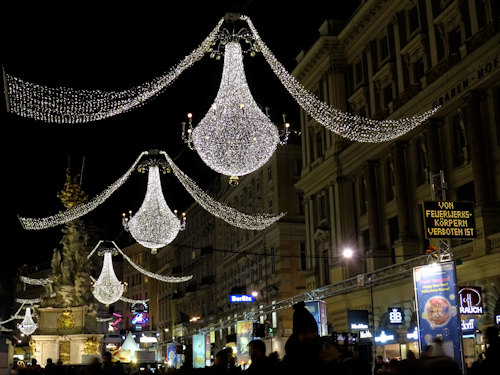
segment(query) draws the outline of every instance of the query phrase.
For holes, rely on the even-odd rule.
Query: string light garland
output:
[[[341,111],[320,100],[305,88],[291,75],[287,71],[281,63],[276,58],[260,37],[257,31],[249,17],[242,15],[240,19],[246,21],[254,37],[255,41],[266,60],[275,74],[300,107],[319,123],[329,130],[343,137],[353,141],[362,142],[384,142],[398,137],[408,132],[418,126],[434,114],[440,108],[437,107],[416,116],[394,120],[375,120]]]
[[[99,253],[104,256],[103,264],[101,272],[97,280],[92,283],[92,293],[97,300],[107,306],[119,300],[119,299],[126,290],[127,284],[118,280],[113,268],[111,256],[117,252],[113,249],[105,248]]]
[[[77,90],[69,88],[52,88],[28,82],[3,72],[6,84],[7,110],[18,115],[48,122],[63,123],[79,123],[99,120],[125,112],[142,105],[160,93],[168,86],[186,69],[202,58],[205,53],[209,53],[212,57],[220,57],[218,48],[214,48],[215,44],[230,46],[233,35],[219,29],[225,20],[223,17],[204,41],[188,56],[162,76],[135,88],[119,92],[107,92],[100,90]],[[284,67],[276,58],[261,38],[249,17],[242,15],[238,18],[247,22],[250,32],[246,30],[238,36],[251,44],[249,50],[252,55],[260,51],[277,77],[303,110],[327,129],[351,141],[378,143],[394,139],[412,130],[434,114],[441,107],[436,107],[416,116],[399,119],[375,120],[342,111],[320,100],[313,94],[304,88]],[[208,165],[221,173],[231,175],[231,171],[226,164],[212,164],[220,158],[208,146],[205,136],[213,137],[211,142],[227,140],[235,142],[235,139],[226,139],[227,135],[222,132],[216,137],[212,131],[204,133],[201,127],[198,136],[192,138],[198,144],[201,152],[200,156],[208,161]],[[217,107],[207,113],[207,119],[216,115]],[[272,147],[275,137],[274,132],[271,138],[267,147]],[[244,165],[240,165],[239,173],[245,173]],[[226,17],[230,20],[235,20],[235,17]]]
[[[148,177],[147,190],[142,204],[138,211],[129,220],[124,217],[123,224],[125,229],[129,231],[134,239],[140,244],[147,248],[150,248],[152,253],[155,254],[158,248],[162,248],[172,242],[176,237],[179,231],[184,230],[185,226],[185,215],[180,219],[171,210],[165,200],[162,189],[160,178],[160,166],[163,166],[164,173],[166,173],[166,166],[159,161],[151,160],[140,165],[138,169],[143,172],[148,171]]]
[[[143,156],[148,154],[148,152],[142,152],[126,173],[107,188],[100,194],[88,202],[51,216],[42,218],[34,218],[18,217],[19,220],[22,226],[25,230],[40,230],[64,224],[85,215],[93,210],[101,204],[107,199],[120,187],[125,183]]]
[[[20,276],[20,281],[26,284],[33,285],[46,285],[50,283],[53,283],[53,280],[49,278],[45,278],[37,279],[31,278],[24,276]]]
[[[266,163],[274,152],[280,140],[277,128],[260,109],[252,96],[245,77],[242,51],[239,42],[231,41],[225,47],[223,72],[219,90],[212,106],[192,132],[192,138],[194,147],[205,164],[217,172],[225,175],[237,177],[253,172]]]
[[[27,307],[23,321],[18,325],[18,329],[23,333],[29,336],[30,335],[35,332],[38,327],[38,324],[37,324],[33,321],[30,307]]]
[[[192,275],[179,277],[161,275],[148,271],[134,263],[116,244],[114,241],[107,241],[112,244],[115,250],[122,255],[124,259],[128,261],[131,265],[135,269],[148,277],[156,279],[160,281],[174,283],[182,282],[190,280],[193,276]],[[90,258],[92,255],[100,246],[104,241],[100,240],[94,248],[89,254],[86,258]],[[149,300],[127,300],[122,297],[119,298],[127,302],[145,303]]]
[[[215,200],[203,191],[196,183],[177,167],[173,161],[166,152],[160,150],[160,154],[164,155],[174,174],[188,192],[200,206],[214,216],[223,220],[227,223],[236,227],[249,230],[262,230],[268,227],[287,214],[284,212],[277,214],[267,214],[263,213],[257,214],[246,214]]]
[[[283,217],[287,213],[271,214],[245,214],[231,207],[225,205],[215,200],[207,194],[190,178],[180,170],[166,152],[162,151],[157,152],[165,156],[168,166],[187,191],[199,205],[213,215],[236,227],[251,230],[262,230],[268,227]],[[43,218],[30,218],[18,217],[24,229],[29,230],[37,230],[44,229],[69,222],[91,211],[101,204],[110,196],[127,180],[142,156],[150,154],[147,152],[142,152],[128,171],[99,195],[87,203],[75,207],[67,210],[56,215]],[[184,217],[180,219],[182,225]]]
[[[106,92],[102,90],[78,90],[66,87],[58,87],[54,88],[28,82],[4,72],[4,82],[6,83],[7,109],[11,112],[21,116],[50,123],[85,123],[100,120],[121,114],[143,105],[160,94],[185,70],[201,59],[209,49],[215,39],[224,20],[222,18],[204,41],[176,65],[168,70],[165,74],[141,85],[127,90]]]

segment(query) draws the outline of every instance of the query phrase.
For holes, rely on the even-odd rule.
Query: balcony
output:
[[[425,73],[427,84],[430,84],[436,80],[444,74],[453,66],[459,62],[461,57],[459,52],[450,55],[444,59]]]
[[[468,53],[473,51],[489,40],[497,33],[500,31],[500,18],[497,18],[481,29],[475,34],[471,37],[465,41],[466,48]]]

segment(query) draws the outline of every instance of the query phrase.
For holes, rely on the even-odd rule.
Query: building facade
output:
[[[305,112],[301,111],[302,149],[302,175],[295,187],[303,192],[306,217],[306,290],[312,290],[365,273],[396,265],[425,253],[429,246],[439,247],[439,239],[427,239],[422,212],[422,202],[436,200],[432,176],[444,176],[440,200],[473,202],[477,236],[472,240],[454,239],[450,243],[457,264],[458,284],[482,287],[482,299],[488,306],[482,315],[474,316],[478,330],[494,323],[495,306],[500,295],[500,125],[500,9],[496,1],[421,0],[396,2],[374,0],[363,2],[346,26],[336,33],[334,21],[325,21],[319,30],[321,35],[310,49],[299,54],[293,74],[306,88],[328,104],[340,110],[375,119],[396,119],[414,116],[436,107],[440,107],[430,120],[392,141],[368,143],[351,142],[324,128]],[[328,321],[334,330],[340,332],[348,330],[348,310],[368,310],[371,316],[370,330],[375,334],[387,327],[388,308],[396,306],[405,312],[405,323],[395,327],[400,338],[385,345],[377,345],[376,351],[388,358],[405,357],[408,350],[419,351],[412,341],[406,338],[416,324],[415,302],[412,278],[399,275],[387,283],[379,282],[347,294],[339,293],[326,299]],[[464,346],[465,361],[472,362],[482,348],[480,335],[474,334]],[[354,257],[348,261],[342,256],[345,248],[354,250]]]

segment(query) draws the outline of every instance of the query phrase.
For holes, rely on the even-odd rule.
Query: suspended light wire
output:
[[[173,161],[166,152],[160,150],[160,154],[164,155],[174,174],[185,188],[198,204],[212,215],[221,219],[227,223],[236,227],[249,230],[262,230],[266,228],[283,217],[287,213],[271,214],[265,214],[263,213],[250,215],[241,212],[229,206],[227,206],[215,200],[203,191],[196,183],[177,167]]]
[[[353,141],[364,142],[384,142],[398,137],[404,134],[418,126],[424,121],[434,114],[439,108],[435,108],[416,116],[394,120],[375,120],[341,111],[320,100],[305,88],[291,75],[287,71],[284,67],[276,58],[260,37],[257,31],[249,17],[243,15],[239,18],[247,22],[257,44],[263,55],[273,71],[287,90],[300,106],[305,111],[319,123],[329,130],[343,137]]]
[[[238,177],[255,171],[268,161],[280,141],[277,128],[261,110],[253,98],[247,83],[244,71],[242,50],[239,41],[231,41],[225,47],[223,71],[219,89],[213,104],[206,114],[192,132],[192,137],[195,148],[204,163],[217,172],[225,175]]]
[[[137,242],[147,248],[151,249],[152,253],[156,253],[157,249],[166,246],[174,240],[180,230],[184,229],[185,225],[185,216],[180,220],[169,207],[165,200],[162,189],[160,178],[160,169],[157,164],[148,166],[148,177],[147,190],[142,204],[138,211],[128,220],[124,221],[125,227]]]
[[[7,103],[8,110],[21,116],[49,122],[64,123],[78,123],[99,120],[119,114],[141,105],[160,93],[187,68],[202,58],[205,52],[213,53],[212,46],[220,35],[219,29],[224,21],[222,18],[202,44],[166,74],[138,87],[120,92],[107,92],[100,90],[77,90],[69,88],[52,88],[24,81],[4,72],[4,79],[6,83]],[[399,119],[376,120],[344,112],[320,100],[302,86],[284,67],[276,58],[260,37],[249,17],[241,14],[240,19],[247,22],[257,47],[253,47],[254,52],[260,50],[274,73],[303,110],[327,129],[349,140],[361,142],[384,142],[398,137],[412,130],[434,114],[440,107],[434,108],[416,116]]]
[[[117,245],[114,241],[109,241],[113,246],[116,251],[122,255],[124,259],[128,261],[131,266],[143,274],[151,278],[156,279],[160,281],[174,283],[182,282],[190,280],[193,276],[192,275],[188,276],[178,277],[161,275],[148,271],[134,263]],[[100,246],[104,241],[101,240],[88,255],[87,258],[90,258],[92,255]],[[148,300],[131,300],[131,301],[140,303],[144,302],[144,303]]]
[[[87,203],[77,206],[55,215],[43,218],[32,218],[18,217],[24,229],[29,230],[39,230],[57,226],[69,222],[87,214],[93,210],[101,204],[115,192],[120,187],[121,187],[130,176],[143,155],[147,155],[149,152],[142,152],[126,173],[107,188],[100,194]]]
[[[53,283],[53,280],[49,278],[45,278],[37,279],[31,278],[24,276],[20,276],[20,281],[26,284],[33,285],[46,285],[50,283]]]
[[[124,91],[80,90],[64,87],[53,88],[25,81],[4,72],[4,82],[6,82],[7,106],[9,111],[18,115],[50,123],[84,123],[100,120],[120,114],[141,106],[164,91],[182,72],[201,59],[208,50],[215,39],[224,20],[221,19],[205,40],[195,49],[165,74],[141,85]]]
[[[287,213],[271,214],[262,213],[249,215],[241,212],[231,207],[225,205],[215,200],[207,194],[191,179],[178,168],[165,151],[159,151],[160,154],[164,155],[175,176],[176,176],[187,191],[199,205],[213,215],[236,227],[251,230],[262,230],[266,228],[283,217]],[[139,161],[141,157],[149,153],[143,151],[126,173],[96,197],[89,202],[67,210],[56,215],[43,218],[30,218],[18,217],[24,229],[29,230],[37,230],[44,229],[69,222],[86,214],[94,209],[101,204],[110,196],[127,180]]]

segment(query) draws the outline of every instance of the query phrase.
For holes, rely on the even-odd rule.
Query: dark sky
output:
[[[296,55],[318,37],[317,30],[325,18],[347,19],[360,1],[308,1],[294,5],[289,1],[240,1],[118,2],[113,6],[83,1],[79,6],[51,5],[46,2],[18,3],[2,9],[1,63],[7,72],[28,81],[47,85],[89,89],[120,90],[133,87],[159,76],[195,49],[227,12],[239,12],[250,17],[263,40],[290,72],[294,69]],[[180,139],[181,124],[189,111],[194,113],[194,124],[202,118],[216,95],[222,70],[222,61],[211,60],[208,55],[185,72],[163,93],[142,107],[108,119],[85,124],[49,124],[6,113],[4,101],[1,106],[4,205],[3,248],[4,254],[12,254],[11,260],[2,262],[2,268],[13,273],[19,264],[50,261],[53,248],[57,246],[61,237],[60,228],[40,231],[24,231],[16,216],[41,217],[54,214],[63,208],[56,195],[63,187],[68,161],[72,169],[79,170],[84,156],[83,190],[92,198],[124,174],[141,152],[156,148],[166,151],[189,176],[203,186],[213,173]],[[257,103],[271,108],[271,116],[279,121],[283,112],[288,113],[292,128],[299,129],[298,107],[273,74],[260,53],[255,58],[245,59],[245,69],[250,88]],[[90,215],[100,225],[111,228],[110,240],[118,236],[122,212],[139,208],[145,193],[147,177],[136,172],[112,197]],[[162,180],[167,202],[171,208],[184,209],[191,200],[174,176],[168,175]]]

